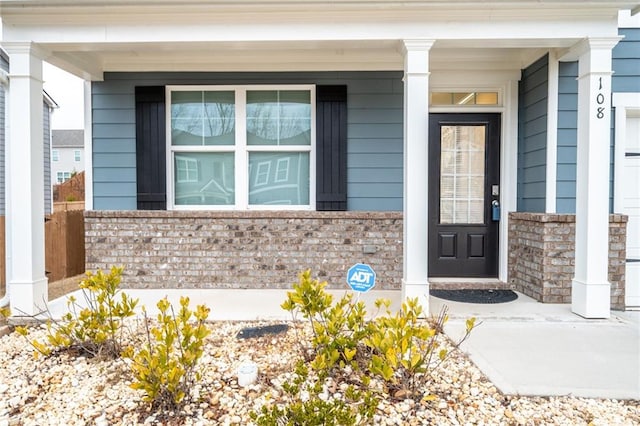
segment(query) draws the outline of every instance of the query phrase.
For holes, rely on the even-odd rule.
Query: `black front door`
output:
[[[429,277],[468,277],[489,278],[498,277],[498,219],[495,215],[499,206],[499,180],[500,114],[479,113],[462,114],[431,114],[429,126],[429,204],[428,221]]]

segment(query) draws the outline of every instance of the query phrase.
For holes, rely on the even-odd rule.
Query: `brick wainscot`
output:
[[[330,288],[345,288],[346,269],[358,262],[371,264],[377,274],[376,289],[400,289],[402,277],[402,212],[292,212],[256,211],[244,212],[194,211],[89,211],[85,214],[87,269],[108,268],[112,265],[123,265],[125,269],[125,286],[132,288],[290,288],[300,271],[311,267],[313,275],[328,281]],[[557,214],[511,213],[509,219],[509,276],[507,286],[546,303],[570,303],[571,282],[574,271],[574,216]],[[624,309],[624,285],[626,216],[610,215],[609,279],[611,283],[612,308]]]
[[[520,213],[509,213],[509,282],[514,289],[545,303],[571,303],[571,282],[573,278],[575,266],[574,258],[575,216],[566,214]],[[608,278],[611,285],[611,308],[624,310],[626,236],[627,217],[622,215],[610,215],[609,238],[609,263]]]
[[[108,268],[112,265],[125,266],[124,286],[131,288],[290,288],[301,270],[311,268],[313,276],[328,281],[330,288],[347,288],[346,273],[349,267],[356,263],[369,263],[377,273],[376,289],[400,289],[402,277],[402,212],[290,212],[260,211],[238,212],[201,211],[89,211],[85,215],[87,262],[87,269]]]

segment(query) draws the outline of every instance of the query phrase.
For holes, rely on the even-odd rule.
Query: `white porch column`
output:
[[[612,49],[620,39],[616,38],[590,38],[583,41],[576,48],[579,58],[578,97],[576,203],[575,274],[572,284],[572,311],[577,314],[586,318],[608,318],[610,314],[610,284],[608,280],[608,262],[609,196],[611,100]]]
[[[435,40],[403,40],[404,60],[404,173],[403,270],[402,298],[417,297],[427,312],[429,291],[427,264],[428,220],[427,216],[428,184],[428,105],[429,83],[429,51]]]
[[[47,279],[45,275],[44,229],[43,107],[42,58],[31,43],[5,43],[4,46],[10,58],[9,121],[8,139],[6,145],[7,206],[6,231],[9,236],[10,245],[7,249],[10,275],[9,280],[12,316],[36,315],[45,308],[47,300]]]

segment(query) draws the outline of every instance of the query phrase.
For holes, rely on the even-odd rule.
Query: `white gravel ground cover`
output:
[[[128,365],[122,360],[100,360],[66,354],[36,359],[23,337],[13,333],[0,338],[0,425],[119,425],[160,424],[213,425],[250,424],[249,412],[281,400],[282,392],[281,384],[289,379],[295,363],[299,357],[298,342],[304,330],[291,328],[284,334],[239,340],[236,335],[241,328],[268,324],[255,322],[213,322],[201,363],[203,375],[201,382],[193,391],[198,400],[167,421],[146,410],[139,392],[130,388],[131,376]],[[545,398],[502,395],[462,353],[456,353],[445,362],[431,384],[428,392],[438,397],[431,401],[384,401],[379,404],[373,423],[380,425],[640,425],[640,402],[564,397]],[[259,367],[258,382],[246,388],[238,387],[236,376],[236,368],[246,360],[253,360]],[[42,328],[33,328],[30,336],[42,340],[46,334]],[[339,397],[340,388],[334,388],[334,397]]]

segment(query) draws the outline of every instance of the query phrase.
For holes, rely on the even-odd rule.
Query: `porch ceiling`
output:
[[[226,42],[194,43],[176,42],[170,43],[52,44],[40,45],[46,50],[45,59],[53,64],[85,78],[100,79],[103,72],[150,72],[172,71],[183,72],[230,71],[345,71],[368,70],[403,70],[403,56],[400,42],[396,40],[376,40],[358,41],[341,40],[337,41],[241,42]],[[454,44],[437,41],[431,53],[431,69],[436,70],[514,70],[521,69],[542,54],[544,46],[528,47],[477,47],[477,41]],[[563,45],[570,46],[578,40],[563,40]],[[466,47],[455,47],[456,44]]]
[[[40,48],[44,60],[86,79],[101,80],[104,72],[131,71],[206,71],[403,70],[402,39],[431,39],[437,40],[429,56],[433,70],[466,69],[496,70],[519,69],[538,57],[541,49],[567,49],[586,36],[609,37],[617,35],[617,14],[619,9],[632,7],[638,1],[626,0],[489,0],[477,1],[455,0],[338,0],[334,1],[320,0],[159,0],[1,0],[0,15],[3,21],[2,36],[4,46],[14,43],[32,43]]]

